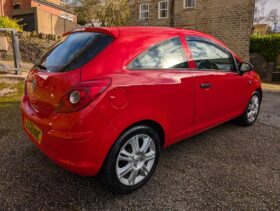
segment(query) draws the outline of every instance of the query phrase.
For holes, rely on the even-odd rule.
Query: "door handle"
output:
[[[200,84],[200,88],[205,89],[211,88],[212,86],[212,84],[208,83],[202,83],[204,84]]]

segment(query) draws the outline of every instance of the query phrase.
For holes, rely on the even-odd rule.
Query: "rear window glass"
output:
[[[101,33],[85,32],[76,32],[65,37],[51,48],[43,57],[38,65],[40,68],[50,72],[64,72],[68,71],[73,70],[80,67],[88,62],[93,58],[109,44],[113,41],[112,37]]]

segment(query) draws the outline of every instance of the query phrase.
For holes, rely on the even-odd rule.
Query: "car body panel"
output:
[[[243,112],[250,98],[252,91],[246,77],[234,72],[201,71],[197,71],[194,73],[195,95],[195,126],[195,130],[198,132],[202,130],[218,123],[226,121],[239,115]],[[212,87],[205,89],[200,88],[201,84],[211,84]]]
[[[118,27],[114,28],[93,28],[79,29],[78,31],[86,31],[101,32],[113,36],[115,40],[106,47],[97,55],[79,69],[64,73],[50,73],[33,69],[30,73],[27,80],[26,93],[21,103],[21,107],[23,128],[35,145],[54,162],[75,173],[88,176],[98,174],[108,153],[120,135],[131,126],[144,121],[153,121],[163,129],[163,148],[168,146],[212,127],[239,116],[245,109],[253,92],[261,89],[260,79],[256,72],[252,71],[242,74],[233,71],[229,72],[210,70],[201,70],[197,69],[187,42],[184,36],[196,36],[210,39],[230,52],[237,62],[241,62],[240,58],[218,40],[209,35],[190,30],[162,27]],[[145,70],[132,70],[127,68],[130,62],[147,49],[163,41],[175,37],[179,37],[185,52],[188,63],[188,68],[180,69],[175,68],[160,70],[149,69]],[[79,111],[70,113],[62,113],[54,112],[61,98],[80,82],[103,79],[108,77],[111,81],[111,85],[87,106]],[[43,131],[41,145],[32,137],[24,126],[26,119],[30,120]],[[32,90],[32,81],[34,77],[41,81],[38,90]],[[212,87],[208,89],[201,89],[201,83],[211,83]],[[42,101],[46,107],[35,106]]]
[[[96,109],[116,127],[122,132],[122,128],[126,128],[135,123],[145,120],[152,120],[160,124],[163,128],[166,134],[166,138],[165,145],[169,145],[175,142],[174,141],[193,134],[193,109],[192,99],[194,98],[193,93],[193,79],[191,71],[178,71],[166,70],[162,71],[147,70],[143,71],[131,71],[125,74],[110,75],[110,77],[114,82],[114,86],[118,87],[118,88],[112,87],[108,93],[97,105],[93,105]],[[117,109],[111,105],[114,100],[110,99],[115,95],[111,93],[120,87],[126,90],[127,96],[127,105],[121,109]],[[175,103],[177,99],[181,99],[179,103]],[[175,112],[179,110],[183,112]],[[185,90],[183,92],[179,90]]]
[[[77,69],[70,72],[63,73],[58,73],[42,72],[35,68],[33,68],[29,73],[26,80],[26,93],[29,98],[30,105],[31,105],[38,115],[46,116],[50,116],[58,106],[61,99],[71,87],[80,82],[80,69]],[[59,78],[58,75],[59,74]]]

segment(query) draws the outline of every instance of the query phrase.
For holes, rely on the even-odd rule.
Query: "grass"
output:
[[[15,93],[10,94],[6,95],[0,97],[0,108],[8,107],[13,106],[18,103],[19,103],[24,92],[24,80],[22,80],[14,84],[11,88],[12,89],[16,89]],[[0,83],[0,90],[6,88],[10,87],[10,85],[6,83]]]
[[[7,84],[5,83],[0,83],[0,90],[6,88],[7,88]],[[1,101],[1,97],[0,99]]]
[[[264,82],[263,81],[262,86],[264,90],[273,91],[280,91],[280,83],[268,83]]]
[[[6,93],[6,94],[2,92],[0,98],[0,141],[3,136],[9,137],[10,135],[10,139],[15,140],[19,140],[21,139],[23,134],[21,128],[21,119],[20,110],[19,110],[21,98],[24,92],[24,80],[15,79],[11,78],[0,77],[0,91],[6,88],[12,89],[14,91],[11,93]],[[0,147],[0,148],[4,146],[6,145],[4,145]]]

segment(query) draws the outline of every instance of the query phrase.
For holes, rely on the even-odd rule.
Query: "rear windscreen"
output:
[[[65,37],[51,48],[43,57],[40,62],[38,66],[50,72],[64,72],[73,70],[80,67],[88,62],[93,58],[109,44],[113,41],[112,37],[105,34],[100,33],[86,32],[76,32]]]

